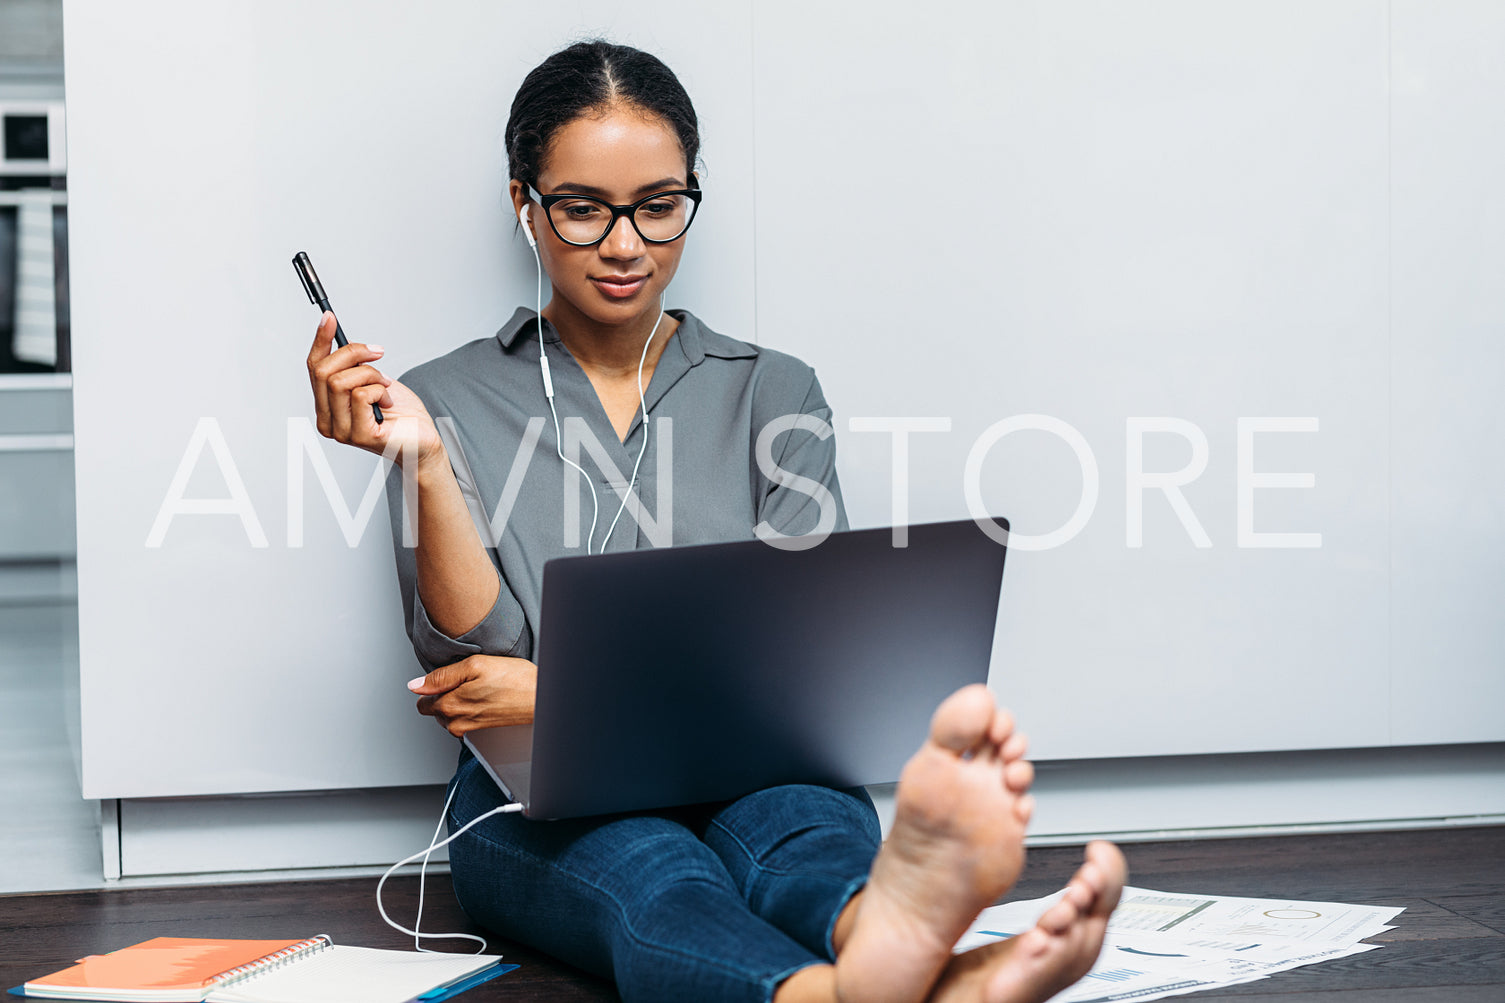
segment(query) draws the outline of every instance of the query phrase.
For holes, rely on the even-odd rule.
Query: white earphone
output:
[[[536,237],[533,232],[528,215],[528,205],[526,204],[518,211],[518,219],[527,241],[528,245],[536,251]]]
[[[537,271],[536,311],[538,325],[540,370],[556,433],[556,452],[560,459],[579,473],[591,491],[593,506],[592,522],[586,540],[586,553],[590,555],[599,513],[599,500],[592,480],[579,464],[565,456],[562,451],[562,440],[548,360],[544,350],[541,305],[542,270],[536,237],[531,227],[529,204],[525,204],[519,209],[518,218],[527,242],[534,255]],[[649,436],[649,417],[642,381],[642,372],[648,350],[664,316],[664,298],[661,294],[659,314],[642,351],[637,373],[637,383],[643,427],[643,440],[620,506],[596,553],[604,553],[608,542],[627,504],[627,500],[634,488]]]

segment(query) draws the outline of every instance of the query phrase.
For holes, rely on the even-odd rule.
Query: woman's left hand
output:
[[[433,717],[453,735],[459,737],[470,731],[491,727],[532,723],[537,674],[536,664],[525,659],[478,654],[439,668],[408,683],[410,691],[420,695],[416,709],[422,714]]]

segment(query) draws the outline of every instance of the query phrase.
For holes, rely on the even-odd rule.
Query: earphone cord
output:
[[[649,417],[644,394],[642,375],[647,353],[661,321],[665,315],[664,304],[666,293],[661,295],[659,315],[643,349],[637,373],[637,386],[639,394],[643,429],[643,440],[619,508],[598,551],[604,553],[608,542],[633,490],[646,447],[649,434]]]
[[[488,945],[484,938],[469,933],[422,933],[421,924],[426,886],[426,868],[432,853],[448,844],[482,821],[498,814],[520,812],[523,807],[520,803],[504,804],[481,814],[440,842],[438,837],[444,826],[457,788],[452,786],[428,847],[393,864],[379,880],[376,892],[377,910],[388,925],[402,933],[413,937],[415,950],[427,953],[436,953],[422,946],[422,938],[464,939],[476,942],[480,946],[475,953],[483,953]],[[397,869],[420,859],[419,892],[414,928],[409,929],[394,921],[385,910],[382,895],[385,883]],[[590,552],[599,513],[599,503],[594,486],[583,468],[562,454],[562,439],[543,337],[541,303],[542,269],[536,246],[530,241],[537,266],[536,308],[542,377],[556,432],[556,451],[562,461],[575,469],[591,489],[593,508],[592,522],[586,543],[586,553]],[[597,553],[603,552],[624,510],[637,478],[648,440],[649,420],[642,379],[646,356],[664,316],[665,295],[661,294],[659,313],[641,352],[637,375],[637,384],[643,428],[643,440],[621,503]]]
[[[556,453],[563,462],[577,471],[591,491],[593,510],[592,520],[586,540],[586,554],[590,554],[599,515],[599,501],[594,485],[581,465],[565,456],[562,450],[562,437],[548,362],[544,347],[541,306],[542,267],[537,248],[530,242],[537,266],[536,309],[540,355],[540,366],[546,395],[556,432]],[[604,553],[607,545],[632,493],[646,448],[649,432],[649,417],[645,399],[642,375],[647,353],[665,314],[664,307],[666,292],[661,295],[659,314],[643,348],[637,373],[637,383],[643,427],[643,440],[619,508],[597,552]]]
[[[456,788],[452,788],[447,798],[433,839],[428,847],[392,865],[379,880],[376,892],[376,901],[380,915],[388,925],[402,933],[413,937],[415,950],[426,953],[436,953],[422,946],[420,938],[466,939],[480,944],[476,954],[486,951],[487,943],[484,938],[469,933],[420,933],[424,896],[427,864],[432,853],[448,844],[478,823],[497,814],[519,812],[523,807],[520,802],[501,805],[476,817],[442,841],[436,841],[448,815]],[[419,897],[414,929],[409,929],[394,921],[385,910],[382,898],[383,887],[387,879],[399,868],[415,861],[422,857],[420,872]]]
[[[541,310],[541,297],[542,275],[541,259],[536,248],[530,239],[530,246],[534,253],[537,272],[536,297],[536,318],[540,357],[540,366],[546,396],[556,432],[556,452],[562,462],[575,469],[591,489],[593,509],[592,520],[586,543],[586,553],[590,554],[590,543],[593,538],[599,512],[599,503],[594,489],[583,467],[566,457],[562,451],[562,435],[554,397],[554,392],[544,343],[543,328],[544,319]]]

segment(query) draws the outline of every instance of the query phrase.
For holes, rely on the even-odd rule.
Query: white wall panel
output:
[[[1391,558],[1394,742],[1430,742],[1499,739],[1505,698],[1505,560],[1505,471],[1500,462],[1505,435],[1505,360],[1505,135],[1499,127],[1505,108],[1505,6],[1484,1],[1439,3],[1404,2],[1394,4],[1392,436],[1391,478],[1394,500],[1390,530]]]
[[[916,435],[910,449],[913,517],[962,518],[965,457],[985,428],[1012,415],[1042,413],[1070,423],[1088,442],[1101,474],[1101,495],[1085,531],[1057,550],[1010,554],[992,676],[995,689],[1027,722],[1043,757],[1091,757],[1383,744],[1389,740],[1387,672],[1386,23],[1383,3],[1013,2],[908,6],[856,21],[838,9],[758,5],[759,317],[765,340],[813,359],[839,416],[924,415],[951,417],[953,432]],[[1183,491],[1212,545],[1199,550],[1159,491],[1145,495],[1143,548],[1126,546],[1126,420],[1169,415],[1194,423],[1208,439],[1207,469]],[[1044,534],[1067,522],[1084,479],[1064,442],[1036,431],[1008,438],[987,456],[982,497],[1020,533]],[[1237,531],[1237,420],[1250,416],[1314,416],[1321,431],[1259,436],[1255,469],[1315,473],[1314,489],[1257,492],[1255,530],[1322,533],[1321,550],[1240,549]],[[888,522],[891,466],[887,437],[847,434],[841,467],[854,523]],[[1177,471],[1192,455],[1186,440],[1163,433],[1147,440],[1145,470]]]

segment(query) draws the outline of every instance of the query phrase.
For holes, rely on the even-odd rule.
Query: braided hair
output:
[[[504,137],[511,177],[535,187],[551,140],[559,129],[583,115],[622,103],[662,119],[675,132],[686,159],[687,176],[694,171],[700,143],[697,117],[689,97],[673,72],[657,57],[631,47],[596,39],[576,43],[551,55],[527,75],[514,98]]]

